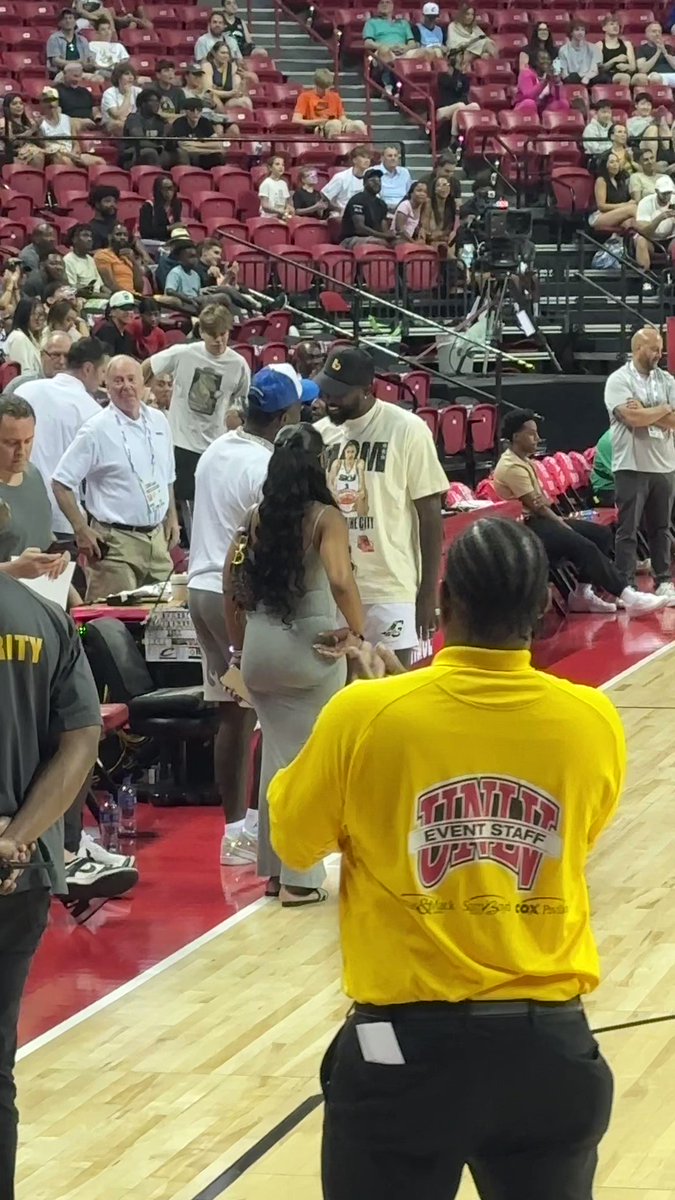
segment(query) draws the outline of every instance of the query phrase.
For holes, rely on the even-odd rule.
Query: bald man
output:
[[[605,389],[605,403],[609,413],[612,444],[612,462],[618,518],[615,557],[617,570],[633,583],[637,562],[637,532],[644,514],[656,592],[667,599],[668,607],[675,606],[675,594],[671,574],[671,524],[675,491],[675,379],[658,365],[664,351],[660,333],[652,327],[646,327],[636,332],[632,340],[630,361],[607,378]]]
[[[142,403],[144,387],[140,364],[128,356],[115,356],[109,363],[106,382],[111,404],[84,424],[55,469],[52,485],[57,502],[73,528],[78,550],[86,555],[89,564],[87,598],[89,602],[150,584],[166,582],[172,573],[171,549],[178,543],[179,531],[173,492],[175,473],[173,443],[165,414]],[[78,502],[79,491],[85,482],[89,522]]]

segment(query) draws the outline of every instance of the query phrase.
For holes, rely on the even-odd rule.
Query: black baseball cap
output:
[[[314,379],[322,394],[329,397],[341,397],[354,388],[366,388],[372,385],[375,372],[374,361],[370,353],[359,347],[346,346],[337,348],[330,352],[322,369]]]

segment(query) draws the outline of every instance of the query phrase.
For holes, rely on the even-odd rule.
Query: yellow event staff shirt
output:
[[[625,773],[625,739],[617,712],[604,694],[534,670],[528,651],[497,651],[458,647],[441,650],[430,667],[402,676],[353,684],[334,697],[321,713],[309,741],[293,763],[274,777],[269,794],[272,842],[284,863],[302,871],[338,848],[343,853],[340,900],[345,990],[356,1001],[381,1005],[416,1001],[527,998],[558,1002],[592,990],[599,981],[599,960],[590,924],[589,899],[584,874],[587,855],[616,809]]]

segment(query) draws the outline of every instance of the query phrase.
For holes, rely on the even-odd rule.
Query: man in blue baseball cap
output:
[[[222,585],[223,567],[232,542],[251,508],[259,503],[276,435],[283,425],[299,422],[301,403],[295,383],[286,375],[266,367],[253,377],[247,400],[247,410],[243,425],[220,436],[202,454],[195,473],[195,495],[189,559],[188,594],[190,612],[201,648],[205,699],[220,703],[220,723],[214,746],[214,773],[224,806],[226,825],[221,851],[221,864],[235,866],[256,861],[257,813],[246,813],[247,747],[255,722],[255,713],[236,704],[221,683],[230,663],[229,640],[225,624]]]

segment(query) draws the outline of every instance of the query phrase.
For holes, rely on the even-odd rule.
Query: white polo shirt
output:
[[[51,484],[55,469],[84,422],[101,411],[100,404],[89,395],[80,379],[66,373],[59,373],[50,380],[38,380],[25,383],[17,387],[14,394],[30,403],[35,413],[36,421],[35,436],[30,459],[42,476],[51,502],[53,532],[63,534],[72,534],[72,528],[59,507],[53,494]]]
[[[223,567],[235,535],[250,509],[259,503],[273,448],[272,444],[237,429],[226,433],[213,442],[200,458],[195,475],[195,495],[190,546],[188,586],[193,589],[221,593]]]
[[[132,421],[112,403],[82,426],[54,472],[53,478],[78,494],[82,483],[86,482],[86,507],[91,516],[102,523],[145,526],[155,526],[164,519],[168,511],[171,487],[175,478],[174,453],[168,421],[162,412],[143,405],[139,418]]]

